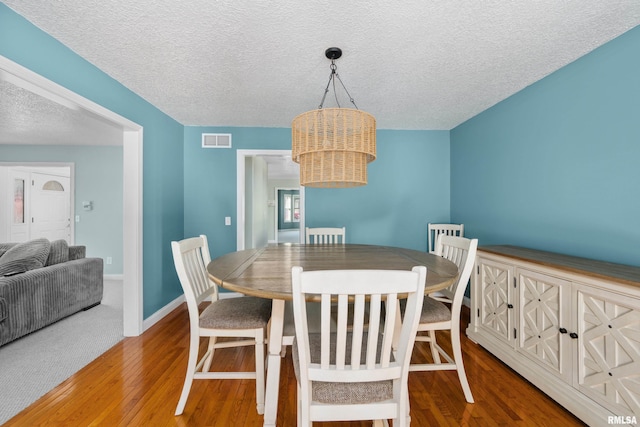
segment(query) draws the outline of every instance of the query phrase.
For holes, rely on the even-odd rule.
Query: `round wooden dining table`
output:
[[[264,426],[275,426],[277,414],[278,392],[285,313],[285,301],[292,299],[291,282],[291,268],[299,265],[306,271],[320,270],[357,269],[408,270],[417,265],[427,266],[427,281],[424,293],[432,293],[452,285],[458,276],[458,269],[455,264],[441,257],[425,252],[393,247],[355,244],[335,245],[310,245],[285,243],[265,247],[234,252],[219,257],[211,261],[207,267],[210,278],[218,285],[225,289],[247,295],[272,299],[272,314],[269,334],[264,416]]]

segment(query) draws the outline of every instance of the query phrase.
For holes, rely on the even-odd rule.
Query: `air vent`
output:
[[[202,148],[231,148],[231,134],[211,133],[203,133],[202,136]]]

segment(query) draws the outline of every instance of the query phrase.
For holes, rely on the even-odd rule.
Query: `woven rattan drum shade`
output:
[[[367,164],[376,159],[376,120],[371,114],[356,109],[336,108],[327,108],[306,112],[295,117],[292,123],[292,159],[300,165],[300,185],[312,187],[353,187],[367,184]]]

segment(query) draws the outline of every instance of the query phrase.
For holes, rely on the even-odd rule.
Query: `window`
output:
[[[14,202],[13,219],[13,223],[18,224],[22,224],[25,222],[24,213],[24,193],[25,181],[22,179],[15,179],[14,184]]]
[[[43,184],[42,190],[49,191],[64,191],[64,187],[63,186],[60,182],[52,180],[50,180]]]

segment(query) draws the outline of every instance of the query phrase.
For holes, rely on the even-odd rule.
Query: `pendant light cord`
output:
[[[357,105],[356,105],[354,100],[349,93],[347,89],[336,70],[338,70],[334,60],[332,60],[330,68],[331,68],[331,73],[320,104],[318,108],[322,110],[328,91],[329,93],[329,86],[333,83],[334,96],[339,109],[341,108],[339,103],[335,86],[335,78],[337,78],[343,88],[345,92],[348,96],[351,103],[354,105],[355,109],[358,109]]]

